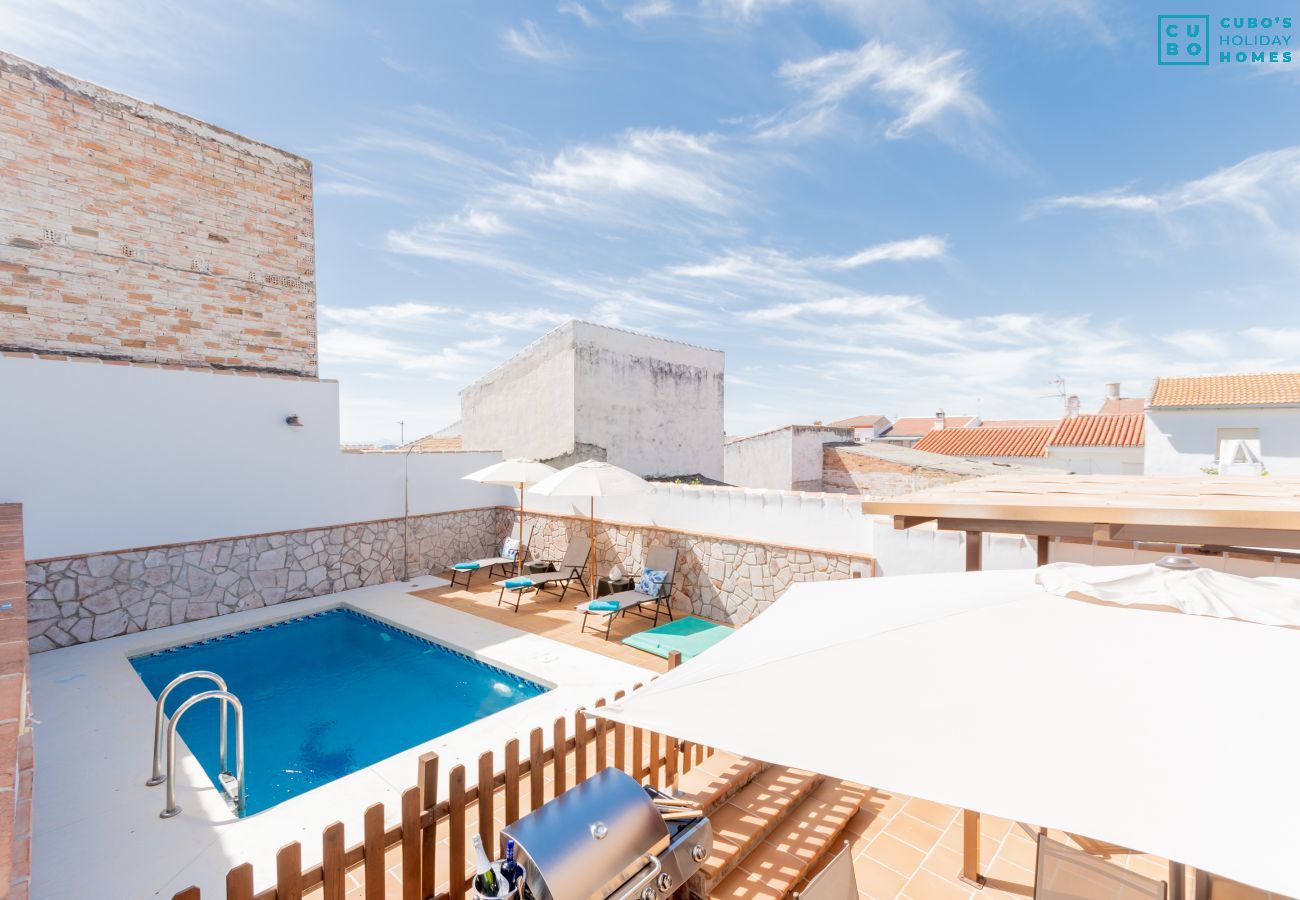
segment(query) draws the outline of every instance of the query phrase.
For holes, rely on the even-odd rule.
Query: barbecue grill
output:
[[[524,896],[537,900],[662,900],[683,886],[712,852],[712,832],[708,818],[699,810],[681,804],[660,791],[643,786],[623,771],[612,767],[604,769],[502,830],[503,837],[515,840],[517,860],[524,868]]]

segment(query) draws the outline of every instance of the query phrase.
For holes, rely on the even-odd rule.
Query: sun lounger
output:
[[[653,620],[655,625],[662,611],[671,622],[673,616],[670,601],[677,560],[677,550],[661,547],[652,547],[647,551],[642,576],[649,571],[665,572],[663,582],[653,594],[641,589],[643,578],[638,579],[638,588],[613,594],[600,599],[579,604],[577,610],[583,613],[582,631],[587,631],[589,616],[605,617],[605,639],[609,640],[613,617],[631,612]],[[648,605],[653,608],[653,616],[647,614],[643,608]],[[599,634],[600,628],[590,629]]]
[[[508,572],[517,562],[515,556],[509,555],[509,549],[519,540],[512,534],[506,538],[500,555],[496,557],[465,561],[454,564],[451,569],[452,573],[451,584],[455,586],[459,575],[463,574],[465,578],[464,587],[469,588],[474,574],[479,571],[484,571],[490,576],[495,568],[499,567]],[[532,532],[531,527],[525,527],[523,534],[523,542],[515,552],[526,558]]]
[[[859,894],[849,841],[845,841],[841,849],[832,860],[823,867],[820,872],[809,880],[802,891],[793,893],[794,900],[858,900]]]
[[[500,589],[498,601],[499,606],[503,604],[508,590],[513,595],[515,612],[519,610],[519,604],[524,594],[547,589],[553,592],[555,588],[560,587],[559,598],[562,602],[570,583],[576,581],[585,588],[584,573],[591,547],[590,540],[586,535],[575,535],[571,539],[563,557],[555,566],[555,571],[541,572],[495,582]]]

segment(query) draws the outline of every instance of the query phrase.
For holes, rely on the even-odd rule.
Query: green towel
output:
[[[666,659],[672,650],[680,651],[683,661],[693,658],[734,631],[731,627],[688,616],[622,639],[622,643]]]

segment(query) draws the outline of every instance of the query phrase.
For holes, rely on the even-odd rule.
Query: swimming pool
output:
[[[246,801],[244,815],[250,815],[436,737],[546,692],[547,688],[345,607],[342,607],[132,658],[132,665],[155,698],[176,675],[204,669],[221,675],[244,706]],[[219,785],[219,702],[207,701],[185,713],[177,730],[214,785]],[[170,693],[165,707],[169,717],[184,699],[215,687],[207,680],[193,679]]]

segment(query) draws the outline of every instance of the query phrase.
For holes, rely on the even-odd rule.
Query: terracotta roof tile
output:
[[[1049,419],[986,419],[981,421],[981,427],[1053,427],[1058,423],[1058,419],[1051,418]]]
[[[1154,408],[1290,405],[1300,405],[1300,372],[1266,372],[1256,373],[1167,378],[1158,378],[1154,381],[1149,407]]]
[[[875,425],[886,417],[882,415],[862,415],[827,423],[831,427],[869,427]]]
[[[460,435],[451,436],[429,435],[404,445],[399,449],[406,450],[413,450],[413,452],[435,452],[458,451],[462,449],[462,439]]]
[[[1052,446],[1087,447],[1144,447],[1144,426],[1145,416],[1141,414],[1119,415],[1104,415],[1096,414],[1063,419],[1048,442]]]
[[[914,445],[914,449],[953,456],[974,457],[1041,457],[1045,455],[1046,444],[1053,431],[1053,426],[1038,427],[946,428],[928,433]]]
[[[934,427],[934,416],[927,417],[905,417],[895,420],[887,434],[893,437],[919,436],[929,433]],[[973,416],[947,416],[945,428],[965,428],[974,418]]]
[[[1143,414],[1145,407],[1145,398],[1106,398],[1097,413],[1101,415],[1116,415]]]

